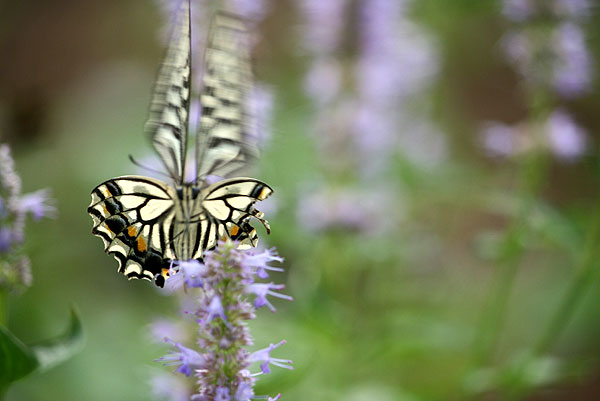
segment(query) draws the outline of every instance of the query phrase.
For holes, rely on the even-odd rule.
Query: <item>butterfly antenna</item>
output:
[[[134,159],[134,158],[130,153],[129,157],[130,161],[135,165],[139,167],[152,172],[168,178],[172,178],[168,174],[164,172],[154,168],[152,168],[142,164]]]

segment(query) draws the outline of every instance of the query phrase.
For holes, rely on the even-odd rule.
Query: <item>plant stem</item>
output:
[[[592,219],[581,257],[578,263],[577,271],[564,295],[546,327],[532,349],[535,355],[541,355],[547,352],[563,332],[573,314],[575,309],[585,294],[587,289],[593,280],[598,271],[598,258],[597,251],[600,244],[600,203],[599,203]]]
[[[527,219],[535,203],[535,197],[544,178],[547,170],[547,157],[540,153],[535,153],[525,159],[519,171],[517,194],[521,205],[514,215],[505,235],[505,239],[503,244],[494,288],[490,293],[478,331],[473,350],[473,368],[476,369],[489,362],[492,357],[505,318],[508,301],[517,273],[522,251],[522,236],[527,230]]]
[[[4,288],[0,288],[0,325],[7,327],[8,323],[8,291]]]

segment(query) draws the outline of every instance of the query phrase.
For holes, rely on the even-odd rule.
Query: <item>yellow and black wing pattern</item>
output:
[[[169,187],[157,180],[136,176],[125,176],[106,181],[95,188],[92,192],[92,201],[88,209],[94,223],[92,233],[103,240],[105,252],[114,256],[119,264],[118,270],[129,278],[152,280],[156,278],[156,284],[161,286],[168,271],[171,260],[165,257],[165,251],[169,238],[164,223],[168,223],[173,217],[175,204]]]
[[[262,212],[258,211],[254,206],[257,201],[262,201],[272,194],[273,190],[267,184],[252,178],[231,178],[216,183],[206,188],[203,195],[202,208],[208,218],[208,222],[203,229],[206,238],[203,243],[203,249],[212,249],[216,244],[216,240],[220,238],[230,238],[234,241],[238,241],[240,249],[250,248],[257,245],[258,239],[256,231],[249,223],[251,218],[256,218],[263,224],[267,232],[270,233],[270,227]],[[209,234],[215,232],[214,236]]]
[[[273,191],[267,184],[252,178],[228,178],[211,184],[207,176],[232,177],[258,153],[248,136],[246,104],[251,85],[248,33],[241,19],[221,12],[216,15],[210,28],[205,60],[203,87],[201,98],[202,114],[196,140],[197,176],[193,182],[184,182],[184,172],[187,150],[191,74],[190,21],[190,3],[184,0],[176,18],[164,61],[159,71],[150,106],[150,115],[145,128],[172,181],[168,184],[156,179],[139,176],[124,176],[108,180],[94,188],[88,212],[94,221],[92,233],[103,240],[105,252],[115,257],[119,264],[118,271],[131,279],[147,279],[162,287],[175,261],[203,260],[206,251],[215,248],[220,240],[231,239],[238,243],[239,248],[247,248],[258,245],[257,231],[250,224],[250,219],[258,219],[269,234],[270,228],[262,213],[255,208],[255,202],[265,200]]]

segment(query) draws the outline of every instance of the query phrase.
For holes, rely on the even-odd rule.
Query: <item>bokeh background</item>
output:
[[[295,302],[276,302],[277,314],[262,309],[252,327],[257,349],[284,338],[288,341],[275,356],[294,359],[295,371],[277,370],[258,381],[257,394],[282,394],[284,400],[600,400],[600,213],[599,114],[600,7],[592,0],[347,0],[230,1],[225,6],[247,17],[257,37],[253,52],[256,79],[262,87],[256,109],[264,151],[254,174],[275,188],[275,198],[263,207],[272,226],[270,237],[260,230],[262,244],[276,247],[285,260],[287,292]],[[27,343],[61,333],[67,325],[69,306],[75,303],[81,314],[88,343],[73,359],[44,374],[25,378],[11,389],[7,400],[151,400],[155,372],[169,370],[152,361],[165,353],[165,346],[153,342],[150,324],[159,317],[179,317],[177,300],[161,294],[146,282],[124,280],[116,271],[116,262],[103,253],[101,241],[90,234],[92,222],[86,212],[91,189],[109,177],[142,172],[128,161],[129,153],[141,158],[151,153],[143,132],[152,84],[162,56],[168,6],[150,0],[22,1],[0,4],[0,137],[12,147],[25,192],[50,187],[58,211],[57,218],[28,224],[26,250],[32,262],[33,284],[24,294],[10,298],[9,328]],[[193,28],[200,39],[216,2],[198,1],[193,6],[198,19]]]

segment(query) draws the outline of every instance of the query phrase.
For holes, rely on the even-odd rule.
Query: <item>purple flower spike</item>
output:
[[[289,296],[278,293],[285,286],[272,283],[255,283],[255,278],[267,276],[267,271],[281,271],[282,269],[269,266],[270,262],[284,261],[273,248],[257,254],[238,250],[238,243],[230,241],[218,242],[216,249],[204,253],[204,264],[196,261],[175,262],[165,286],[174,289],[180,289],[186,295],[188,315],[194,317],[199,326],[197,330],[196,351],[165,339],[177,349],[157,361],[177,366],[176,372],[189,376],[193,374],[196,380],[197,390],[189,399],[193,401],[250,401],[258,398],[267,400],[267,396],[255,397],[253,388],[256,378],[248,370],[248,366],[255,361],[261,362],[261,372],[268,372],[270,364],[290,368],[291,361],[270,357],[270,351],[284,343],[283,342],[252,354],[245,348],[253,344],[246,321],[254,319],[256,307],[266,305],[274,312],[275,308],[267,299],[268,295],[290,300]],[[255,308],[250,302],[251,294],[256,294]]]
[[[272,312],[276,311],[275,307],[268,301],[267,296],[270,295],[275,297],[291,301],[294,299],[290,296],[286,295],[273,291],[276,290],[280,290],[285,288],[285,285],[281,284],[267,283],[256,283],[248,286],[247,288],[247,292],[255,294],[256,298],[254,304],[256,308],[259,308],[266,305]]]
[[[169,343],[178,349],[178,352],[170,351],[169,355],[157,359],[157,361],[164,362],[164,366],[170,366],[179,365],[175,372],[181,373],[187,376],[190,376],[194,370],[200,369],[204,366],[205,358],[197,352],[178,343],[176,343],[165,337],[165,341]]]
[[[275,401],[280,399],[281,395],[281,394],[276,395],[278,396],[272,397],[268,397],[268,400],[266,401]]]
[[[293,370],[292,361],[278,358],[273,358],[270,356],[270,352],[287,342],[284,340],[276,344],[272,344],[268,347],[257,351],[252,354],[249,358],[250,362],[261,362],[261,371],[265,374],[271,373],[270,372],[269,364],[283,368]]]

